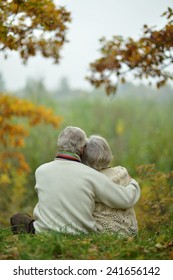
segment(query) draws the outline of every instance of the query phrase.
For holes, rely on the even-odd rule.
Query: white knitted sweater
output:
[[[115,232],[120,233],[126,235],[136,235],[138,231],[138,229],[136,217],[135,212],[133,208],[125,209],[127,210],[121,209],[119,209],[111,208],[102,203],[96,202],[95,206],[95,210],[93,214],[95,221],[96,219],[96,224],[98,231],[107,232]],[[117,188],[117,184],[121,185],[125,187],[129,184],[130,180],[130,178],[127,171],[124,167],[118,166],[117,167],[105,169],[106,170],[100,171],[104,174],[114,182],[116,183],[115,188]]]

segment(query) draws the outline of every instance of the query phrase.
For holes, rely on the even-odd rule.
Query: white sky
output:
[[[142,32],[142,28],[144,24],[151,26],[156,25],[157,27],[161,27],[165,24],[165,19],[159,16],[167,9],[168,6],[173,6],[173,0],[82,0],[55,0],[56,3],[64,6],[71,12],[72,20],[68,30],[67,37],[70,42],[65,45],[62,52],[62,58],[59,64],[55,65],[51,59],[45,59],[40,56],[34,58],[30,58],[26,66],[23,65],[17,53],[11,52],[9,55],[7,60],[4,60],[2,54],[0,54],[0,73],[2,73],[4,79],[8,90],[15,90],[24,86],[25,82],[28,77],[36,79],[43,78],[46,86],[51,89],[56,88],[58,85],[62,77],[67,77],[71,86],[74,88],[82,88],[89,89],[91,88],[89,82],[85,80],[89,66],[89,63],[94,61],[99,56],[99,39],[104,36],[109,39],[114,35],[121,35],[125,37],[131,36],[132,37],[138,38]]]

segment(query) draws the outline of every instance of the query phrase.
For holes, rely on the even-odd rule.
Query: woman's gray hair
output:
[[[59,134],[57,143],[59,152],[60,151],[66,151],[75,153],[79,155],[81,155],[81,152],[85,145],[86,145],[87,137],[84,131],[77,127],[69,126],[68,126]]]
[[[112,154],[111,149],[109,145],[106,140],[103,137],[95,135],[92,135],[87,141],[87,143],[84,149],[84,151],[82,157],[82,162],[87,165],[99,171],[108,167],[113,157]]]

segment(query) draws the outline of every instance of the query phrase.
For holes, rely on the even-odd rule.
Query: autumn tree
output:
[[[133,74],[134,79],[141,79],[145,78],[149,80],[149,83],[156,83],[158,88],[166,84],[167,81],[173,79],[173,75],[170,68],[173,62],[173,10],[170,7],[162,16],[166,17],[167,22],[163,28],[159,30],[144,25],[143,30],[143,34],[140,39],[136,40],[132,38],[125,39],[121,36],[114,36],[111,41],[104,38],[100,39],[101,47],[100,52],[101,56],[97,60],[90,64],[90,73],[87,79],[96,87],[104,86],[107,94],[116,92],[119,82],[124,83],[127,78],[129,73]]]
[[[53,58],[56,63],[59,61],[60,55],[60,51],[66,39],[67,24],[70,22],[70,13],[66,11],[65,7],[56,7],[52,0],[0,0],[0,51],[4,53],[5,57],[7,56],[7,51],[10,50],[17,51],[20,55],[23,61],[26,62],[30,56],[35,56],[39,52],[45,57]]]
[[[58,127],[62,119],[60,116],[56,116],[51,109],[36,105],[31,102],[24,99],[20,99],[14,96],[0,93],[0,98],[0,169],[0,197],[1,211],[6,212],[5,217],[4,214],[2,220],[0,215],[0,222],[3,222],[6,217],[6,214],[12,213],[16,207],[20,210],[20,205],[23,199],[25,192],[26,191],[24,187],[27,180],[27,175],[30,171],[30,167],[28,166],[27,161],[21,152],[21,148],[25,145],[25,138],[28,136],[30,128],[39,124],[43,123]],[[26,118],[27,122],[24,121]]]
[[[60,52],[63,45],[66,41],[66,36],[67,26],[70,21],[70,13],[63,7],[57,8],[52,0],[0,0],[0,50],[4,55],[6,59],[9,51],[14,51],[18,52],[23,62],[26,63],[30,56],[34,56],[38,53],[47,58],[53,58],[54,62],[58,64],[60,57]],[[52,125],[58,127],[62,118],[54,114],[52,110],[42,106],[35,105],[31,102],[14,96],[1,91],[0,96],[0,209],[3,214],[0,218],[2,224],[14,211],[13,207],[19,211],[25,191],[24,186],[26,182],[28,173],[30,169],[25,158],[21,152],[21,147],[25,146],[25,138],[28,136],[30,128],[41,123]]]

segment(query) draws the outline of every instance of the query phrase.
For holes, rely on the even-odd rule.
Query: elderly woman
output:
[[[52,230],[59,232],[78,233],[82,232],[87,233],[97,231],[96,222],[92,214],[95,208],[95,200],[101,202],[109,207],[126,209],[133,206],[139,198],[140,193],[140,189],[137,182],[135,180],[131,180],[126,188],[122,186],[116,185],[112,182],[104,175],[89,167],[81,163],[81,158],[87,139],[85,132],[79,128],[70,126],[62,131],[58,137],[58,153],[56,157],[53,161],[41,165],[36,171],[36,184],[35,188],[38,195],[38,202],[34,209],[34,219],[24,216],[16,214],[11,219],[11,224],[16,232],[20,231],[19,225],[21,217],[22,224],[24,224],[24,231],[29,232],[41,233],[45,231]],[[18,215],[19,219],[17,221],[17,216]]]
[[[112,159],[112,153],[110,148],[106,140],[102,137],[93,135],[89,139],[83,153],[82,162],[87,165],[99,171],[107,176],[111,181],[115,183],[115,190],[120,187],[116,184],[123,185],[125,188],[131,180],[131,178],[125,168],[120,166],[110,168],[109,165]],[[132,207],[127,209],[120,209],[112,208],[105,204],[101,202],[96,202],[94,211],[93,216],[96,222],[96,225],[99,231],[115,232],[127,235],[136,235],[138,231],[137,221],[134,209]]]

